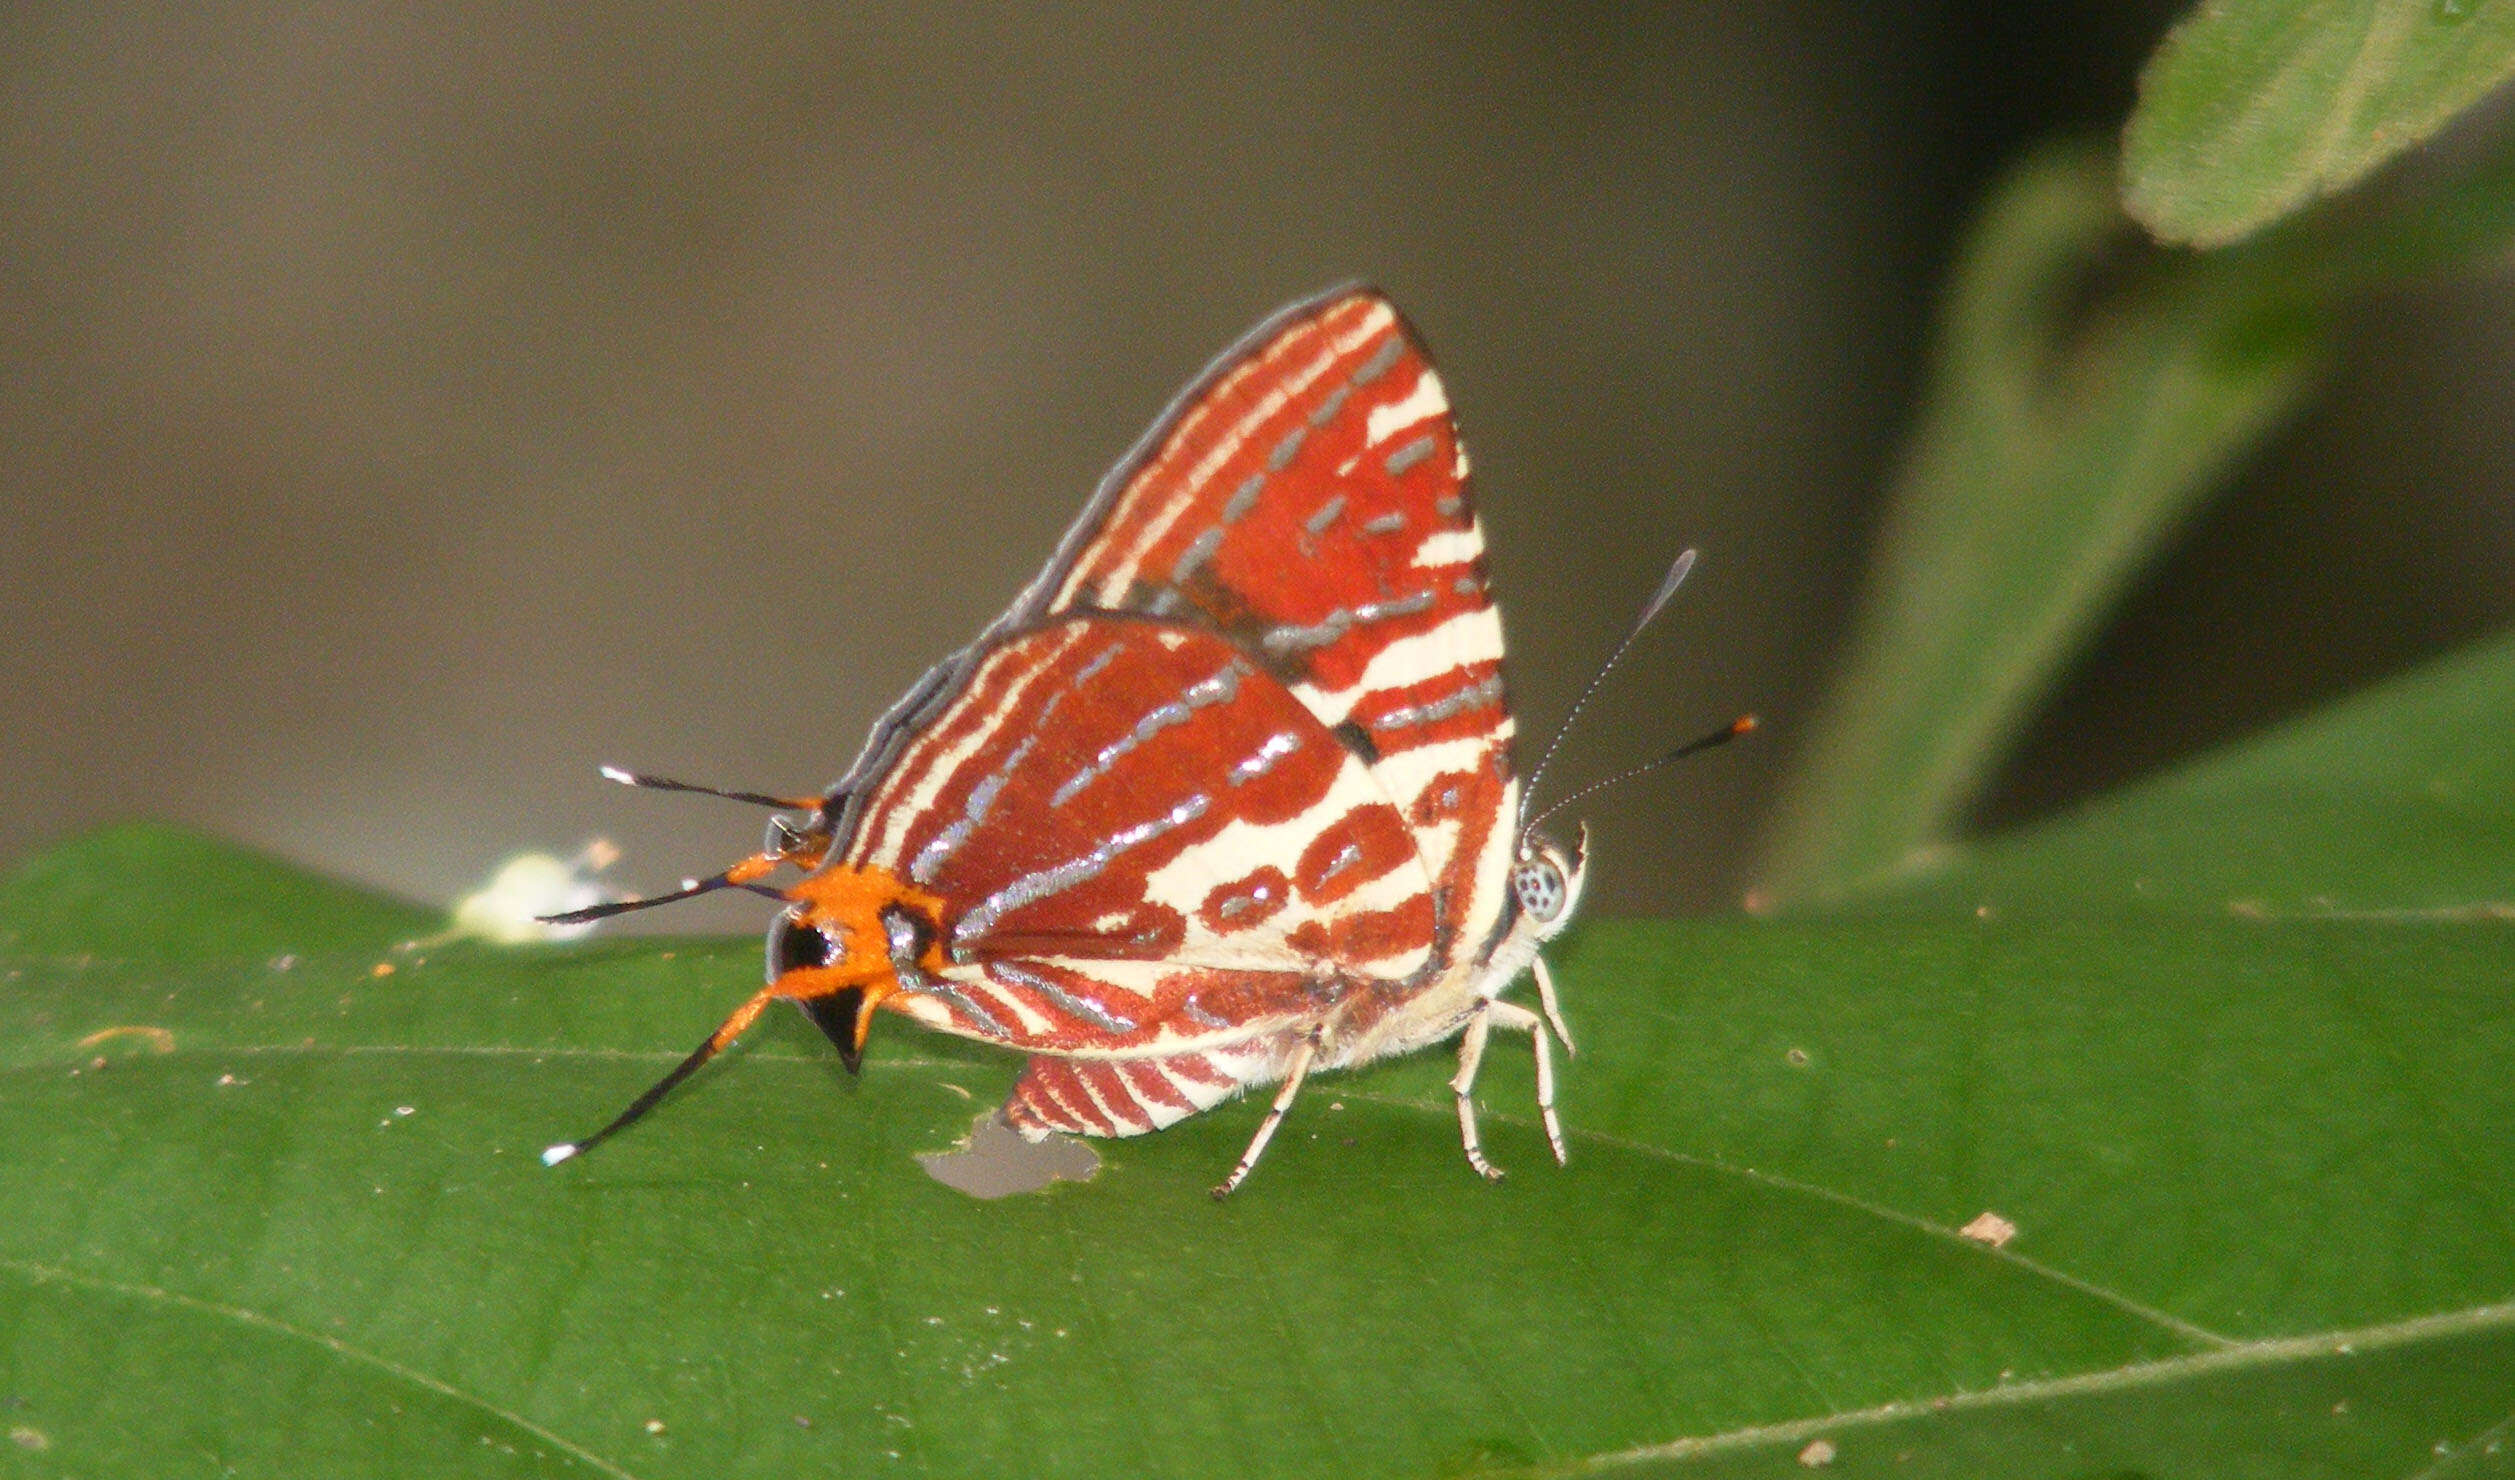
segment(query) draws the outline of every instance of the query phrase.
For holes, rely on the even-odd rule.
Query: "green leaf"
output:
[[[1098,1475],[1781,1474],[1822,1441],[1834,1476],[2504,1474],[2515,1381],[2515,929],[2492,909],[2515,861],[2504,735],[2515,722],[2515,645],[2499,645],[1839,914],[1586,927],[1560,963],[1583,1053],[1565,1068],[1573,1164],[1553,1168],[1531,1123],[1526,1060],[1488,1059],[1488,1140],[1513,1177],[1487,1187],[1460,1162],[1438,1055],[1315,1083],[1249,1186],[1222,1206],[1203,1195],[1255,1122],[1246,1103],[1105,1150],[1095,1181],[987,1203],[952,1193],[914,1165],[1007,1089],[1008,1057],[888,1023],[859,1082],[802,1025],[781,1018],[596,1157],[546,1172],[534,1149],[594,1124],[655,1077],[756,979],[752,942],[407,947],[413,915],[177,833],[132,828],[72,846],[0,891],[0,1379],[15,1460],[49,1474],[766,1476],[811,1473]],[[129,926],[198,892],[226,901],[178,932]],[[1999,1249],[1959,1232],[1986,1211],[2018,1229]]]
[[[2200,6],[2171,31],[2143,72],[2140,100],[2125,131],[2123,195],[2129,210],[2161,240],[2213,247],[2242,239],[2318,196],[2345,188],[2394,155],[2431,137],[2443,124],[2515,72],[2515,5],[2501,0],[2235,0]]]
[[[2057,673],[2097,625],[2144,558],[2315,385],[2330,358],[2327,295],[2256,261],[2120,260],[2123,285],[2077,316],[2098,268],[2127,248],[2105,156],[2091,149],[2050,151],[2021,167],[1996,194],[1966,245],[1939,331],[1932,384],[1892,497],[1849,653],[1811,730],[1778,809],[1762,884],[1783,899],[1835,894],[1897,869],[1943,843]]]
[[[2515,712],[2515,639],[2500,639],[2222,754],[2208,764],[2084,806],[2065,820],[1964,852],[1933,877],[1870,904],[1902,911],[1919,904],[2087,915],[2164,911],[2250,919],[2361,920],[2371,922],[2515,921],[2515,751],[2494,739],[2493,728]]]
[[[2333,324],[2352,296],[2500,256],[2515,239],[2515,133],[2509,133],[2445,179],[2301,219],[2242,247],[2206,256],[2154,251],[2137,242],[2108,196],[2104,159],[2088,149],[2051,151],[2025,164],[1995,196],[1967,244],[1939,330],[1931,386],[1893,492],[1854,637],[1780,799],[1760,884],[1781,901],[1836,898],[1930,862],[1947,847],[2035,709],[2146,562],[2319,383],[2332,358]]]

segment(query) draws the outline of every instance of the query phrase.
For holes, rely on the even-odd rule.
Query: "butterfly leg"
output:
[[[1231,1194],[1249,1175],[1297,1095],[1317,1047],[1316,1035],[1306,1035],[1297,1042],[1288,1061],[1281,1088],[1247,1148],[1224,1182],[1212,1189],[1212,1194],[1218,1201]]]
[[[1555,1079],[1549,1043],[1548,1024],[1539,1015],[1513,1003],[1496,1001],[1491,1006],[1492,1021],[1498,1027],[1526,1031],[1531,1035],[1535,1065],[1536,1095],[1544,1130],[1558,1165],[1568,1164],[1567,1150],[1555,1103]]]
[[[1531,957],[1532,970],[1537,986],[1540,1004],[1556,1038],[1560,1040],[1567,1055],[1576,1057],[1577,1049],[1561,1013],[1559,1002],[1549,969],[1541,956]]]
[[[1490,999],[1480,999],[1470,1015],[1459,1050],[1459,1068],[1451,1083],[1454,1093],[1464,1153],[1472,1168],[1490,1181],[1505,1175],[1485,1158],[1476,1121],[1472,1090],[1491,1029],[1493,1010],[1501,1005]]]
[[[1483,1156],[1471,1091],[1492,1029],[1496,1027],[1530,1032],[1534,1051],[1537,1098],[1544,1130],[1558,1166],[1568,1163],[1568,1152],[1555,1106],[1555,1082],[1546,1019],[1514,1003],[1488,999],[1479,1003],[1469,1020],[1459,1051],[1460,1070],[1452,1081],[1465,1153],[1472,1167],[1490,1180],[1504,1175]]]

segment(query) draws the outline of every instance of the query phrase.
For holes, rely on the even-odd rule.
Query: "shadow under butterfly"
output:
[[[1469,467],[1439,378],[1406,320],[1375,290],[1348,285],[1288,306],[1251,331],[1190,384],[1107,477],[1041,573],[974,642],[934,667],[879,720],[848,773],[818,798],[729,791],[606,768],[622,784],[717,795],[776,808],[760,852],[671,893],[548,917],[571,924],[735,887],[784,903],[766,938],[766,983],[670,1072],[594,1135],[544,1151],[557,1166],[635,1121],[781,999],[796,1003],[856,1070],[875,1009],[1030,1056],[1000,1117],[1024,1139],[1145,1134],[1267,1083],[1281,1087],[1217,1197],[1247,1178],[1307,1077],[1459,1039],[1456,1108],[1467,1163],[1489,1179],[1471,1092],[1492,1031],[1528,1033],[1546,1138],[1563,1161],[1550,1039],[1573,1049],[1540,948],[1569,924],[1585,877],[1585,834],[1567,848],[1536,831],[1545,817],[1598,789],[1748,732],[1747,716],[1528,817]],[[1531,790],[1574,717],[1692,568],[1684,551],[1574,706],[1531,778]],[[1502,997],[1522,974],[1534,976],[1539,1011]]]

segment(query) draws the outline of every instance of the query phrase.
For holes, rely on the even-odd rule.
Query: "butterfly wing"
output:
[[[1345,287],[1283,309],[1208,367],[1110,474],[1040,576],[976,644],[935,669],[886,716],[828,802],[835,856],[890,869],[955,902],[949,964],[888,1001],[934,1026],[1034,1050],[1006,1112],[1022,1128],[1123,1135],[1154,1129],[1278,1075],[1302,1028],[1363,984],[1381,1007],[1490,944],[1505,921],[1516,790],[1498,614],[1491,602],[1465,456],[1438,376],[1405,320],[1375,291]]]
[[[1503,916],[1516,796],[1499,617],[1488,592],[1482,533],[1468,489],[1468,465],[1440,380],[1416,335],[1387,300],[1366,288],[1342,288],[1285,309],[1225,354],[1187,389],[1105,483],[1021,605],[1042,613],[1100,610],[1142,613],[1216,632],[1280,682],[1360,759],[1407,821],[1435,886],[1440,956],[1481,948]]]
[[[892,1003],[938,1027],[1045,1053],[1143,1056],[1261,1040],[1314,1017],[1346,991],[1399,985],[1432,960],[1432,887],[1405,823],[1360,762],[1277,680],[1212,632],[1106,613],[1075,613],[982,644],[957,694],[905,743],[864,806],[843,862],[885,871],[944,901],[942,970],[919,974]]]

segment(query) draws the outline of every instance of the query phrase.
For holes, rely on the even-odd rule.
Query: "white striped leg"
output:
[[[1548,1039],[1547,1023],[1536,1014],[1515,1004],[1497,1001],[1493,1005],[1492,1018],[1498,1027],[1528,1031],[1532,1039],[1535,1067],[1536,1096],[1544,1129],[1558,1166],[1568,1164],[1567,1149],[1555,1106],[1555,1080]]]
[[[1488,999],[1479,1003],[1468,1023],[1459,1051],[1459,1071],[1452,1081],[1465,1154],[1471,1166],[1487,1179],[1497,1179],[1504,1174],[1484,1157],[1471,1093],[1491,1029],[1496,1026],[1530,1032],[1534,1052],[1537,1098],[1544,1129],[1558,1166],[1569,1163],[1567,1149],[1555,1107],[1555,1083],[1545,1019],[1527,1009],[1511,1003]]]
[[[1541,1007],[1555,1035],[1560,1041],[1567,1055],[1577,1056],[1577,1048],[1561,1013],[1558,997],[1547,966],[1541,955],[1531,961]],[[1542,1061],[1544,1051],[1541,1043],[1539,1052]]]
[[[1296,1045],[1288,1062],[1282,1086],[1247,1148],[1224,1182],[1211,1190],[1218,1201],[1231,1194],[1250,1174],[1298,1093],[1317,1046],[1315,1038],[1305,1036]]]
[[[1459,1050],[1459,1069],[1452,1082],[1464,1153],[1472,1168],[1488,1180],[1499,1179],[1504,1173],[1488,1161],[1483,1154],[1472,1096],[1472,1092],[1492,1023],[1492,1013],[1500,1004],[1490,999],[1478,1000],[1470,1016]]]

